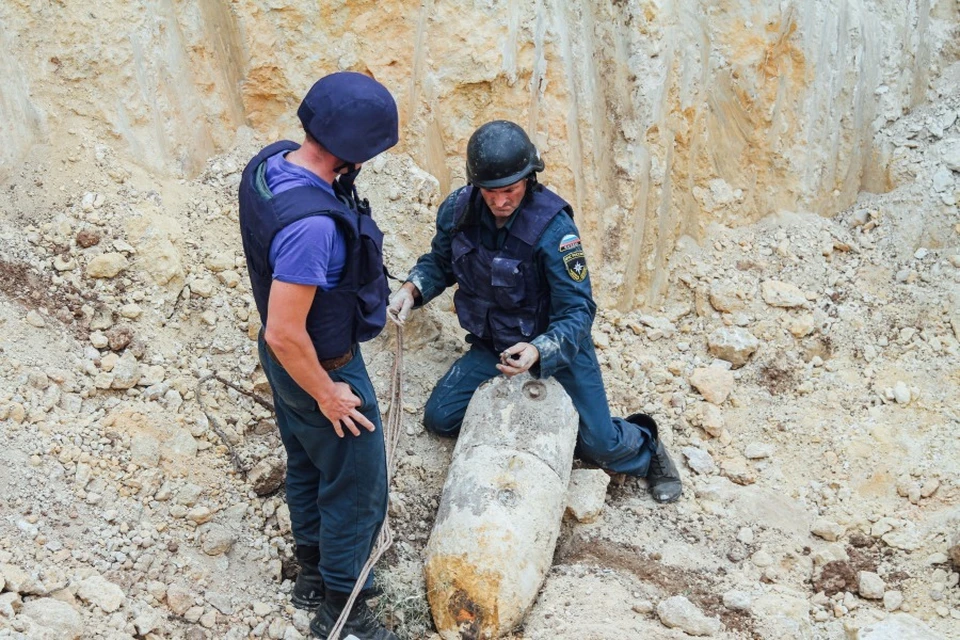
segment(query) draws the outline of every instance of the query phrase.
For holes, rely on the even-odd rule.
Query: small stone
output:
[[[160,450],[161,446],[159,440],[152,436],[144,434],[136,434],[131,437],[130,446],[130,460],[141,467],[146,468],[152,468],[158,466],[160,459]]]
[[[902,593],[898,591],[886,591],[883,596],[883,604],[886,611],[896,611],[901,607],[904,601],[904,597]]]
[[[261,496],[271,493],[281,486],[284,480],[286,472],[286,466],[284,462],[281,458],[274,456],[270,456],[261,460],[248,474],[247,479],[256,493]]]
[[[759,346],[759,340],[748,331],[739,327],[721,327],[708,336],[708,345],[709,353],[715,357],[728,361],[736,368],[741,367],[748,362],[752,354],[756,352]]]
[[[34,310],[32,310],[27,313],[26,318],[27,323],[34,327],[38,328],[42,328],[46,326],[45,320],[41,314]]]
[[[242,280],[241,276],[236,271],[230,270],[226,270],[217,274],[220,281],[228,288],[236,288]]]
[[[689,446],[681,448],[681,451],[687,461],[688,466],[697,473],[703,475],[708,475],[716,471],[716,464],[712,457],[708,452],[696,447]]]
[[[133,320],[139,318],[143,312],[142,308],[136,304],[132,303],[124,305],[120,308],[120,315],[125,318]]]
[[[109,340],[106,335],[99,331],[95,331],[90,334],[90,341],[93,346],[97,349],[102,349],[106,348],[109,344]]]
[[[145,636],[153,631],[160,629],[165,621],[161,613],[152,607],[143,604],[143,607],[134,619],[133,623],[137,631],[139,636]]]
[[[711,288],[709,295],[709,301],[715,310],[725,313],[730,313],[744,309],[745,304],[742,298],[742,292],[732,286],[721,284]]]
[[[823,566],[833,562],[845,562],[849,560],[849,556],[844,545],[839,543],[834,543],[825,546],[817,550],[813,556],[815,566]]]
[[[823,518],[819,518],[811,528],[811,532],[816,536],[828,541],[833,542],[837,541],[845,532],[845,528],[838,524]]]
[[[904,381],[898,381],[895,385],[893,391],[894,398],[898,404],[908,404],[911,400],[911,391]]]
[[[114,351],[119,351],[127,347],[133,339],[134,335],[133,329],[129,326],[125,325],[121,325],[113,327],[106,332],[106,335],[110,349]]]
[[[768,458],[772,456],[775,450],[772,444],[753,442],[747,445],[744,451],[744,456],[749,459],[754,460]]]
[[[202,627],[210,629],[214,628],[216,626],[218,617],[218,612],[212,608],[211,610],[207,611],[200,617],[199,622]]]
[[[234,256],[231,254],[221,253],[205,257],[204,266],[211,271],[217,273],[234,268],[235,264]]]
[[[36,578],[19,567],[12,564],[0,564],[0,575],[4,580],[6,590],[24,594],[32,594],[39,591],[39,585]]]
[[[765,568],[773,565],[775,561],[772,555],[761,549],[751,556],[751,560],[754,565],[760,568]]]
[[[725,422],[722,410],[714,404],[708,402],[700,403],[698,410],[700,425],[711,437],[720,437],[724,430],[725,426]]]
[[[648,614],[654,611],[655,605],[651,601],[647,600],[640,600],[632,606],[632,610],[637,613],[644,615]]]
[[[86,271],[86,275],[92,278],[109,279],[115,277],[129,266],[127,258],[121,253],[112,252],[99,255],[95,257],[87,264]]]
[[[118,610],[127,599],[120,587],[99,575],[94,575],[83,580],[79,585],[77,592],[77,597],[86,602],[96,605],[104,611],[110,613]]]
[[[212,326],[216,325],[217,321],[217,314],[212,310],[205,310],[201,315],[201,319],[206,325]]]
[[[78,246],[82,248],[88,248],[99,244],[101,237],[99,232],[89,229],[85,229],[78,232],[75,239]]]
[[[696,606],[685,597],[677,595],[660,602],[656,610],[661,623],[670,628],[678,628],[691,635],[698,636],[713,636],[720,632],[722,625],[719,619],[705,616]]]
[[[215,290],[215,284],[210,278],[199,278],[191,282],[190,287],[191,293],[203,298],[208,298],[212,296]]]
[[[229,528],[216,524],[206,525],[203,535],[202,549],[207,555],[216,556],[226,554],[230,552],[236,542],[236,536]]]
[[[22,599],[19,593],[13,592],[7,592],[3,593],[0,593],[0,616],[7,618],[12,618],[21,610],[23,603]]]
[[[731,371],[714,366],[696,368],[690,378],[689,382],[707,401],[717,405],[722,405],[733,389],[735,380]]]
[[[140,366],[135,356],[128,350],[119,360],[113,370],[113,380],[111,384],[111,388],[118,389],[129,389],[135,387],[140,379]]]
[[[764,301],[769,305],[784,308],[790,308],[804,306],[807,302],[807,298],[803,292],[796,286],[788,283],[774,280],[768,280],[761,283],[761,294]]]
[[[750,485],[756,483],[756,475],[743,460],[723,460],[721,464],[721,473],[733,482],[740,485]]]
[[[802,338],[812,333],[816,325],[816,324],[813,314],[803,314],[791,320],[788,325],[788,329],[792,335],[798,338]]]
[[[922,486],[920,490],[920,496],[923,498],[928,498],[934,495],[940,486],[940,481],[934,477],[933,479],[926,481]]]
[[[186,517],[197,524],[203,524],[209,522],[214,517],[215,513],[205,506],[198,506],[187,512]]]
[[[723,594],[723,603],[725,607],[731,610],[738,611],[749,612],[752,604],[752,599],[748,593],[736,590],[731,590]]]
[[[582,523],[595,522],[602,512],[604,507],[607,488],[611,477],[605,472],[599,469],[575,469],[571,473],[566,496],[566,513]]]
[[[102,371],[109,372],[113,371],[120,359],[120,356],[115,353],[110,353],[101,358],[100,363],[100,367]]]
[[[749,527],[742,527],[738,532],[736,538],[738,541],[746,545],[750,545],[754,543],[755,537],[753,529]]]
[[[167,605],[173,613],[182,616],[194,605],[197,596],[187,589],[179,585],[174,584],[168,587],[166,595]]]
[[[885,584],[878,574],[866,571],[861,571],[858,575],[858,592],[862,598],[877,600],[884,598]]]
[[[62,272],[71,271],[77,268],[77,262],[71,255],[57,255],[54,259],[53,264],[55,271]]]

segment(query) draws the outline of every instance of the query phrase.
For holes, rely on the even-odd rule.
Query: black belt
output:
[[[340,356],[327,359],[320,359],[319,362],[320,366],[326,371],[332,371],[345,365],[353,359],[353,349]],[[273,360],[280,363],[273,350],[270,345],[264,342],[264,344],[268,353]]]

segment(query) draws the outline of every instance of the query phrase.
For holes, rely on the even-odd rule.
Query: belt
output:
[[[319,362],[320,366],[326,371],[332,371],[345,365],[353,359],[353,350],[351,350],[342,355],[327,359],[320,359]],[[271,358],[278,363],[280,362],[273,350],[269,345],[264,342],[267,351]]]

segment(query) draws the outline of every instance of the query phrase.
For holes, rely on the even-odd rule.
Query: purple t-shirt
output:
[[[272,241],[269,258],[273,271],[273,278],[283,282],[315,286],[327,291],[339,284],[346,261],[346,244],[342,232],[330,216],[321,215],[308,217],[291,224],[279,231]],[[268,158],[265,174],[267,186],[274,195],[295,187],[308,186],[321,188],[333,193],[331,185],[312,172],[285,159],[285,151]]]

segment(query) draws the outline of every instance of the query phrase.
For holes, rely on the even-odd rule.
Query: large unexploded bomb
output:
[[[550,567],[560,528],[578,427],[578,415],[562,386],[553,379],[539,380],[523,375],[512,378],[498,377],[480,387],[471,400],[453,456],[433,532],[428,543],[425,572],[429,600],[437,629],[444,638],[496,638],[517,626],[534,601]]]

